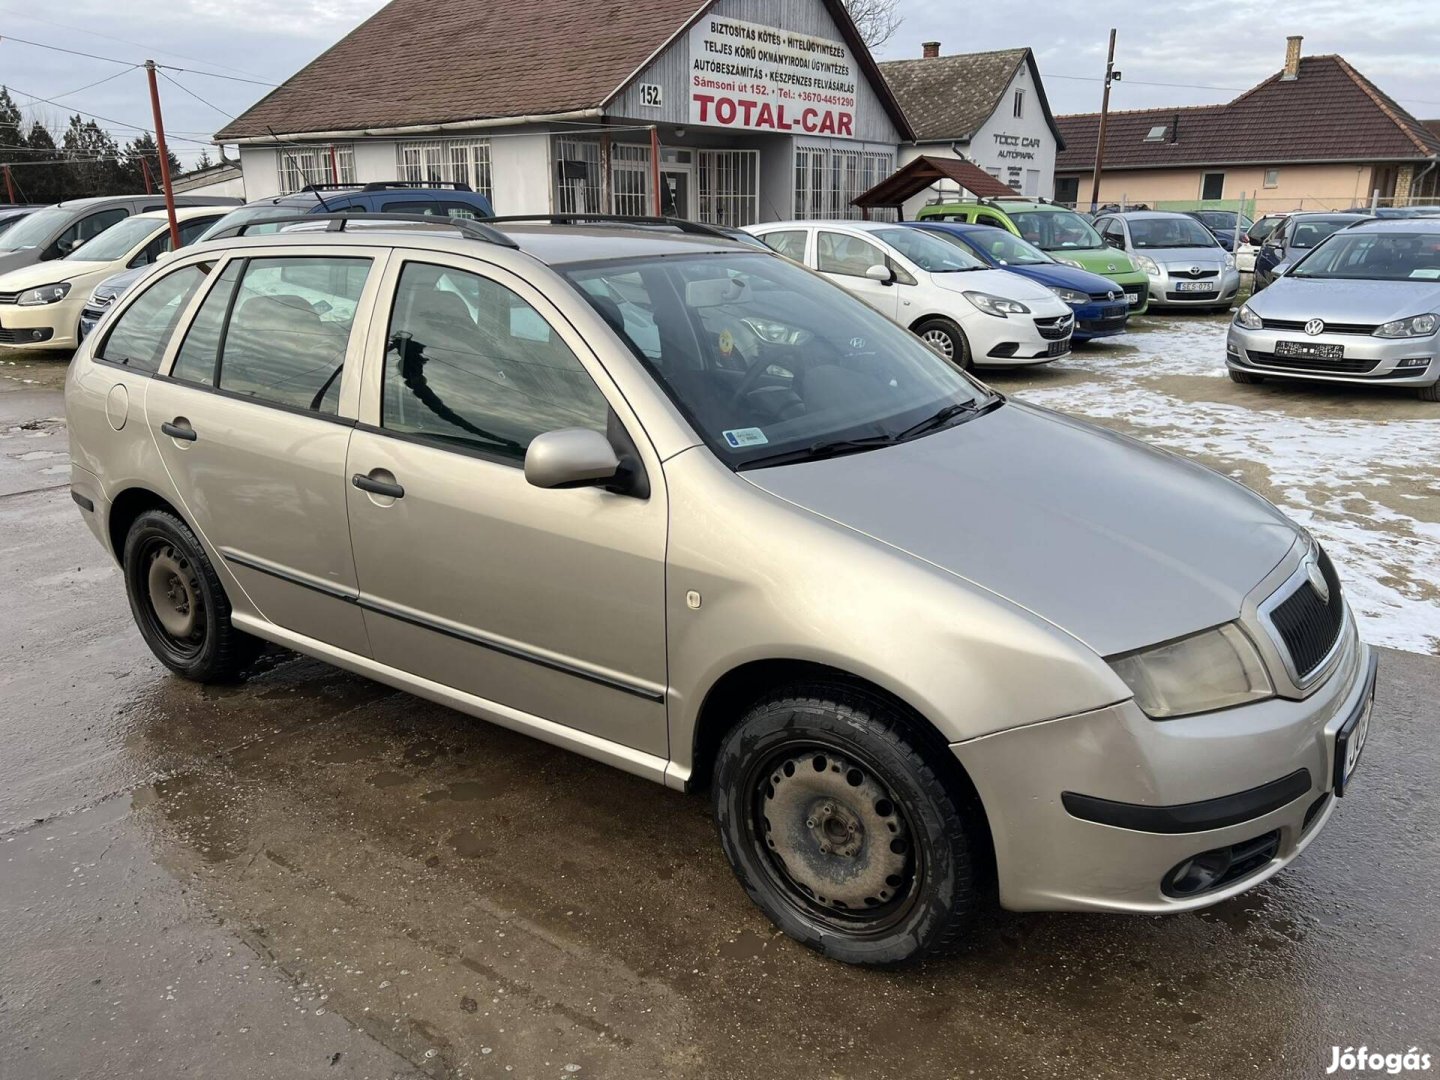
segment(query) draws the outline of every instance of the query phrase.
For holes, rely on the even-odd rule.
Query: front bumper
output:
[[[78,345],[77,330],[79,314],[83,299],[72,294],[57,303],[28,306],[13,304],[0,305],[0,348],[73,348]]]
[[[1012,910],[1066,910],[1167,913],[1206,907],[1252,887],[1282,869],[1315,838],[1333,813],[1334,736],[1373,694],[1373,668],[1370,649],[1351,632],[1344,653],[1326,683],[1302,701],[1274,698],[1254,705],[1169,721],[1152,721],[1131,701],[1085,714],[1031,725],[951,746],[978,789],[992,832],[1002,906]],[[1161,883],[1180,863],[1206,852],[1268,838],[1276,841],[1272,850],[1239,878],[1207,892],[1181,898],[1167,894]],[[1067,791],[1149,812],[1171,807],[1193,823],[1235,822],[1185,831],[1155,832],[1086,820],[1066,809]],[[1285,778],[1292,782],[1283,806],[1254,795],[1252,788],[1274,793]],[[1256,816],[1237,821],[1234,808],[1247,808]],[[1308,778],[1302,791],[1292,780],[1302,769]],[[1214,810],[1189,808],[1191,803],[1206,803]]]
[[[1075,321],[1074,340],[1081,341],[1120,334],[1125,331],[1130,311],[1129,305],[1122,300],[1114,303],[1104,302],[1094,302],[1072,306]]]
[[[1234,302],[1241,283],[1241,275],[1237,269],[1221,270],[1215,278],[1194,278],[1188,275],[1175,275],[1166,271],[1163,277],[1150,278],[1151,305],[1155,307],[1178,308],[1223,306]],[[1197,291],[1180,291],[1181,284],[1207,284],[1213,287]]]
[[[1420,387],[1433,385],[1440,381],[1440,334],[1422,338],[1384,339],[1364,334],[1323,333],[1312,337],[1301,331],[1264,329],[1248,330],[1232,322],[1227,335],[1226,360],[1227,368],[1258,375],[1332,382]],[[1316,360],[1275,356],[1276,344],[1282,340],[1340,346],[1344,351],[1340,360]]]
[[[1151,285],[1148,277],[1143,271],[1133,270],[1126,272],[1103,272],[1098,270],[1094,272],[1115,282],[1126,296],[1128,312],[1132,315],[1143,314],[1149,307]],[[1135,297],[1134,302],[1128,302],[1131,295]]]
[[[1062,315],[1029,315],[1011,316],[1002,320],[986,315],[987,322],[980,325],[990,334],[984,341],[977,340],[978,336],[970,330],[974,364],[994,368],[1045,364],[1070,356],[1074,319],[1067,304]],[[1036,320],[1041,320],[1050,325],[1042,326]]]

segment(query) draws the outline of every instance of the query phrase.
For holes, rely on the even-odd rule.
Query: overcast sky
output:
[[[1119,13],[1140,13],[1141,17],[1121,19],[1117,65],[1125,76],[1112,95],[1113,108],[1200,104],[1227,100],[1280,68],[1287,34],[1304,34],[1306,53],[1339,52],[1420,118],[1440,117],[1440,85],[1433,77],[1435,57],[1440,56],[1440,0],[1383,0],[1369,5],[1352,0],[1187,0],[1143,8],[1084,0],[1030,0],[1029,5],[968,3],[957,19],[957,0],[899,0],[904,22],[894,39],[879,52],[882,59],[919,56],[922,40],[939,39],[945,54],[1030,45],[1035,50],[1055,113],[1098,110],[1107,30]],[[17,37],[134,63],[153,56],[160,63],[279,83],[383,4],[380,0],[92,0],[42,7],[30,0],[0,0],[0,38]],[[0,79],[23,106],[29,94],[56,100],[32,106],[59,136],[66,123],[66,107],[100,115],[121,143],[151,122],[143,71],[0,40]],[[170,70],[168,74],[205,103],[170,82],[160,82],[172,147],[188,165],[211,133],[266,92],[265,86]]]

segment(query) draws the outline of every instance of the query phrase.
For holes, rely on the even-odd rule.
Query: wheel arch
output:
[[[120,491],[111,501],[106,524],[107,537],[113,554],[117,561],[123,561],[126,537],[135,520],[145,511],[153,509],[163,510],[176,516],[194,531],[186,517],[173,502],[151,489],[135,484]]]

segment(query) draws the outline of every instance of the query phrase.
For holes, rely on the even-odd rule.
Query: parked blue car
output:
[[[993,267],[1010,271],[1047,286],[1073,309],[1075,321],[1073,340],[1081,341],[1124,333],[1129,313],[1123,291],[1108,278],[1057,262],[1043,251],[1007,230],[986,225],[925,220],[902,222],[906,226],[930,232],[967,250]]]
[[[495,217],[491,200],[462,183],[388,181],[359,184],[311,184],[296,193],[249,202],[222,218],[199,237],[199,241],[234,235],[239,227],[258,220],[328,213],[397,213],[481,219]],[[279,230],[278,225],[249,230],[249,234]]]

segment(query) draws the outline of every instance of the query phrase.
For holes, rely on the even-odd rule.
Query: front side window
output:
[[[565,274],[619,332],[637,358],[719,457],[731,467],[777,463],[760,461],[778,454],[825,455],[824,445],[853,438],[880,445],[951,405],[977,409],[986,399],[985,391],[916,337],[840,289],[791,262],[756,252],[727,251],[693,256],[620,260],[571,268]]]
[[[1351,280],[1409,280],[1440,281],[1440,234],[1351,231],[1341,231],[1334,234],[1295,265],[1288,277]]]
[[[871,266],[889,264],[886,255],[878,247],[862,238],[846,234],[820,230],[817,239],[817,269],[822,272],[859,277],[864,277]]]
[[[189,301],[212,268],[213,264],[199,264],[185,267],[162,277],[151,286],[122,313],[95,354],[97,359],[147,373],[156,371],[172,334]]]
[[[579,427],[605,432],[609,405],[576,356],[535,309],[509,289],[488,278],[451,268],[412,261],[403,268],[397,288],[387,337],[381,419],[383,429],[420,437],[444,446],[480,451],[519,466],[532,439],[544,432]]]
[[[1213,234],[1199,222],[1187,216],[1178,215],[1172,218],[1137,218],[1130,221],[1130,230],[1133,246],[1137,249],[1207,247],[1218,246]]]
[[[798,262],[804,262],[806,249],[807,233],[803,230],[780,230],[766,233],[761,238],[766,245],[777,252]]]

